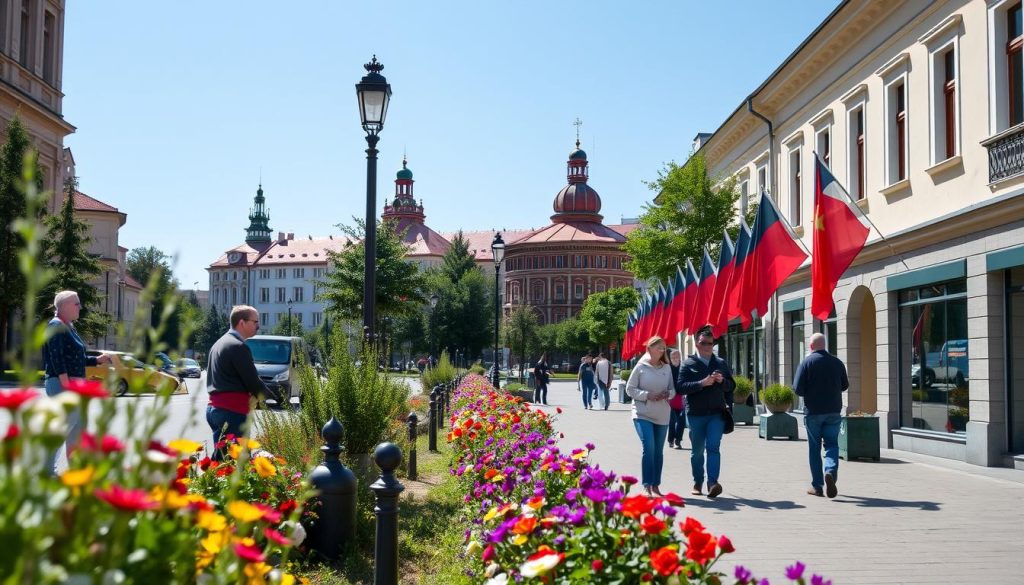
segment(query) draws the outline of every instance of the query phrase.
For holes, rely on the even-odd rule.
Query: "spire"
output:
[[[407,157],[403,154],[402,169],[396,173],[394,198],[390,205],[386,204],[384,209],[383,218],[388,218],[408,221],[416,223],[425,223],[422,201],[418,205],[414,197],[413,181],[413,173],[407,166]]]
[[[251,245],[262,244],[269,244],[271,241],[270,235],[272,229],[268,226],[269,218],[269,211],[265,209],[265,200],[262,188],[261,180],[258,189],[254,198],[254,205],[250,210],[249,216],[250,224],[246,231],[247,232],[246,243]]]

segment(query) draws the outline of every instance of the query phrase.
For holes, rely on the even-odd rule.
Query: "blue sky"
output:
[[[373,52],[383,64],[394,95],[380,143],[378,207],[394,193],[393,180],[405,150],[431,227],[439,231],[540,227],[548,223],[554,196],[565,183],[565,162],[575,140],[574,119],[582,119],[581,143],[589,155],[591,184],[601,195],[606,223],[637,215],[652,196],[642,181],[654,179],[667,160],[684,161],[697,131],[713,131],[837,5],[837,0],[735,1],[727,4],[692,1],[622,2],[278,2],[139,2],[113,1],[67,3],[63,82],[65,118],[78,128],[65,142],[74,152],[81,189],[129,214],[119,238],[125,248],[153,245],[175,256],[175,273],[184,288],[208,283],[204,268],[228,248],[243,241],[248,211],[261,174],[274,230],[323,237],[365,212],[365,145],[353,88]]]

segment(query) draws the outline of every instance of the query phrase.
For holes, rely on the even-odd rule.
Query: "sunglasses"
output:
[[[712,342],[700,342],[696,345],[701,346],[709,347],[707,346],[712,346],[715,344]]]

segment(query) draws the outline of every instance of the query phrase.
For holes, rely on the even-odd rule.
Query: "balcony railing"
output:
[[[1019,124],[982,142],[982,145],[988,149],[989,165],[989,182],[994,183],[1004,179],[1024,174],[1024,124]]]

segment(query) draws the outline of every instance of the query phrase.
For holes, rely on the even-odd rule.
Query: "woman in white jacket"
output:
[[[663,450],[666,439],[671,412],[669,401],[675,394],[671,370],[666,353],[666,344],[660,336],[654,336],[646,342],[647,351],[632,371],[627,382],[626,391],[632,399],[632,414],[633,422],[642,445],[642,482],[646,492],[661,495],[660,487],[663,464]]]

